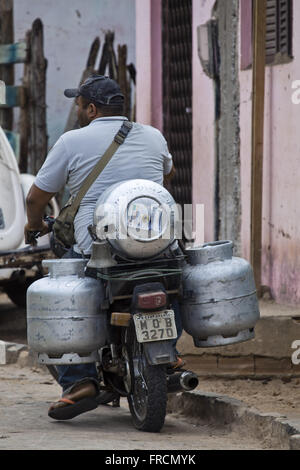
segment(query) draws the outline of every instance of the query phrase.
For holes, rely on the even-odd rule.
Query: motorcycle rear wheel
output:
[[[130,366],[131,380],[131,391],[127,398],[134,426],[139,430],[147,432],[159,432],[163,427],[165,420],[167,404],[167,378],[165,365],[149,365],[143,351],[143,345],[137,342],[135,332],[131,331],[131,339],[131,343],[127,345]],[[131,330],[134,328],[130,327]]]

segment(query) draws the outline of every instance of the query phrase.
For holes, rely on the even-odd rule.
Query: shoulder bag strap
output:
[[[72,211],[70,207],[70,211],[74,217],[75,217],[82,199],[88,190],[109,162],[116,151],[118,150],[119,146],[123,144],[133,125],[131,121],[125,121],[121,127],[118,132],[115,136],[113,141],[107,149],[101,158],[87,177],[84,181],[72,203]]]

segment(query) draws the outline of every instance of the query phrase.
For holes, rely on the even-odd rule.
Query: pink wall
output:
[[[161,0],[151,0],[151,59],[152,63],[151,72],[151,87],[152,99],[151,103],[152,125],[162,131],[163,129],[163,114],[162,103],[163,99],[162,94],[162,38],[161,40],[162,33],[161,10]]]
[[[161,0],[136,0],[136,55],[137,77],[136,91],[137,111],[137,121],[146,124],[150,124],[162,131],[162,67],[161,60],[162,54],[161,50],[162,46],[161,37]]]
[[[300,79],[300,59],[297,50],[300,40],[300,2],[294,2],[294,61],[289,64],[270,67],[266,68],[266,90],[263,195],[263,284],[270,286],[276,302],[294,305],[300,304],[300,186],[299,182],[300,166],[300,147],[299,130],[300,106],[292,103],[292,82]],[[197,26],[210,19],[215,0],[193,0],[193,204],[200,203],[205,204],[205,241],[212,241],[214,237],[214,184],[215,162],[214,108],[214,82],[204,74],[198,57],[197,42]],[[137,79],[137,118],[142,122],[155,125],[161,129],[162,120],[161,68],[160,0],[136,0],[137,42],[136,57],[138,74]],[[241,187],[242,207],[242,225],[241,229],[243,257],[250,259],[250,210],[251,154],[252,70],[240,70]]]
[[[208,76],[204,74],[198,55],[197,32],[197,26],[203,24],[211,18],[211,13],[215,0],[208,0],[204,2],[193,0],[193,102],[192,106],[193,110],[193,204],[204,204],[204,238],[206,242],[214,241],[214,197],[215,185],[214,181],[215,165],[215,145],[214,122],[215,115],[214,100],[214,85],[212,80]]]
[[[210,18],[214,0],[206,0],[203,7],[198,0],[193,0],[193,204],[204,204],[205,218],[205,241],[212,241],[214,236],[214,212],[213,208],[214,198],[214,106],[213,102],[214,98],[213,82],[204,74],[198,57],[197,38],[197,26],[205,22]],[[162,54],[161,47],[161,0],[136,0],[136,46],[137,84],[136,94],[137,106],[137,120],[143,123],[152,125],[162,130],[162,67],[161,58]]]
[[[263,264],[262,283],[270,287],[276,302],[294,305],[300,304],[300,207],[299,203],[300,195],[299,177],[300,173],[300,151],[299,130],[300,107],[292,103],[292,82],[300,78],[300,58],[297,53],[297,49],[300,42],[300,3],[294,1],[294,60],[289,64],[266,67],[265,121],[263,184]],[[240,71],[241,107],[240,125],[241,129],[241,167],[242,189],[242,234],[243,256],[249,259],[250,233],[250,182],[251,160],[251,105],[252,71]]]
[[[151,79],[151,0],[136,0],[136,66],[137,70],[136,85],[136,93],[137,111],[136,115],[137,121],[146,124],[151,124],[151,96],[152,92]]]

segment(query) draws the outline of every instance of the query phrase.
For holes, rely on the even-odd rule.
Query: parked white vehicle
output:
[[[21,306],[25,306],[26,292],[29,285],[35,280],[43,274],[41,264],[42,260],[53,256],[50,247],[50,236],[46,235],[38,239],[37,247],[25,246],[24,233],[24,226],[26,222],[26,217],[25,200],[31,186],[36,178],[32,175],[28,174],[20,174],[17,162],[13,151],[2,128],[0,126],[0,285],[14,303]],[[57,216],[59,211],[56,200],[53,198],[50,202],[47,209],[47,215]]]

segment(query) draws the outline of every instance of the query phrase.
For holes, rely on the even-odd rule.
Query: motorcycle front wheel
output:
[[[158,432],[162,429],[165,420],[167,404],[167,379],[165,366],[161,365],[149,365],[143,351],[143,345],[137,342],[134,326],[132,324],[129,328],[129,336],[130,340],[127,344],[128,357],[130,374],[130,392],[127,397],[130,410],[134,426],[139,430],[149,432]]]

